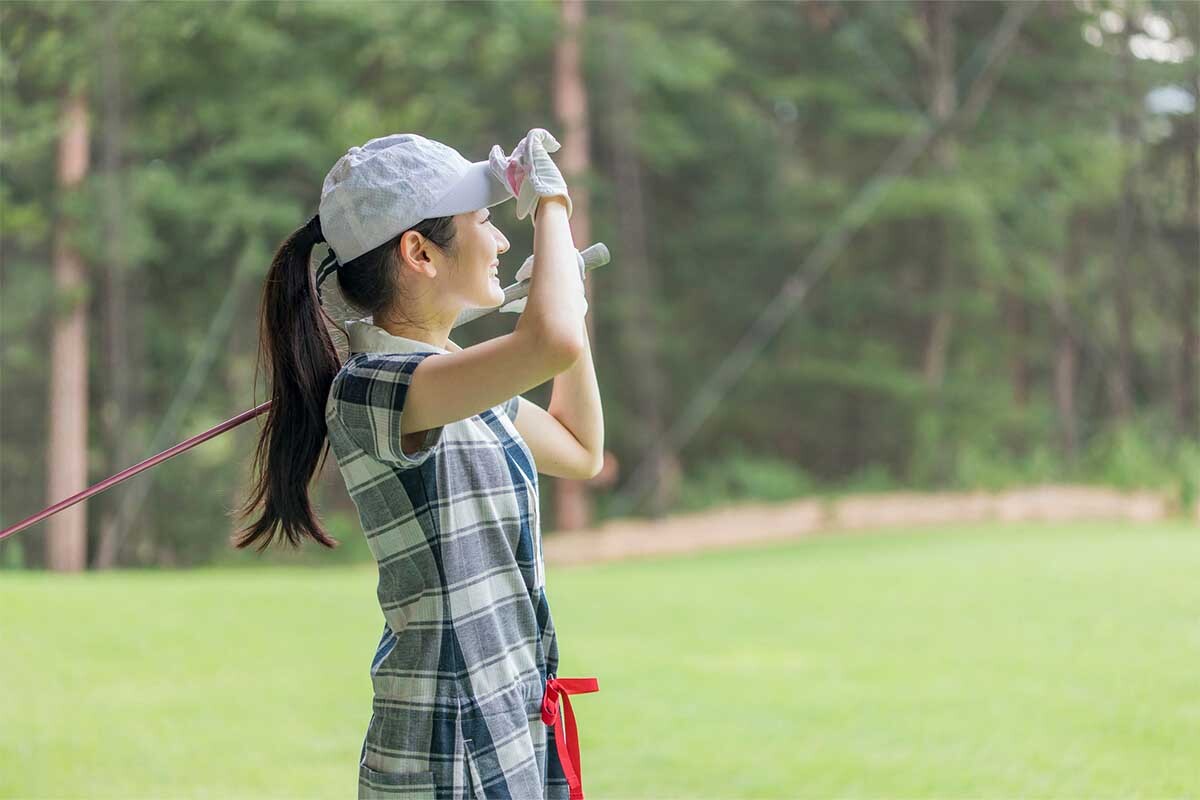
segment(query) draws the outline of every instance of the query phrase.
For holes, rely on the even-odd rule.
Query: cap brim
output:
[[[494,206],[514,197],[506,186],[492,174],[488,160],[472,163],[460,180],[434,207],[428,214],[427,218],[449,216]]]

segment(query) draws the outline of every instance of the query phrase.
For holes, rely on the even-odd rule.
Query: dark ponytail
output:
[[[342,363],[325,323],[328,318],[309,267],[313,246],[325,240],[317,215],[280,245],[269,268],[260,307],[260,361],[267,362],[272,386],[271,403],[256,447],[252,470],[255,476],[252,494],[238,514],[243,520],[262,504],[262,516],[232,540],[236,548],[244,548],[263,538],[257,549],[260,553],[272,543],[277,525],[290,543],[298,547],[304,534],[331,549],[340,543],[322,531],[309,501],[308,486],[327,458],[329,447],[324,413],[330,387]],[[335,269],[342,297],[357,309],[378,319],[398,317],[413,322],[406,314],[399,284],[399,244],[404,232]],[[453,217],[428,218],[410,228],[447,253],[455,252],[456,230]]]
[[[273,541],[277,525],[290,544],[298,547],[304,534],[331,549],[339,542],[323,532],[308,497],[308,485],[325,460],[329,450],[324,412],[328,393],[341,361],[325,323],[327,316],[320,303],[309,267],[312,248],[324,239],[317,215],[280,245],[269,267],[260,307],[260,362],[267,362],[271,386],[271,404],[257,444],[253,461],[254,485],[249,499],[238,513],[243,520],[261,505],[263,514],[232,541],[237,548],[244,548],[262,539],[257,551],[262,552]]]

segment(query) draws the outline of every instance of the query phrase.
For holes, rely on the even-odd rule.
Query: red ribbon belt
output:
[[[598,680],[594,678],[553,678],[547,680],[542,707],[542,721],[549,726],[554,726],[557,752],[570,788],[569,796],[571,800],[584,800],[584,795],[581,783],[581,769],[576,722],[569,698],[570,694],[598,692]],[[559,725],[559,701],[560,694],[565,707],[566,732],[563,725]]]

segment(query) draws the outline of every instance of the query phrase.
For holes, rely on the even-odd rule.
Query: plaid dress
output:
[[[547,680],[556,676],[559,650],[545,590],[539,517],[537,472],[531,453],[513,425],[518,397],[473,416],[428,431],[418,451],[404,454],[400,444],[401,416],[410,376],[424,357],[449,350],[390,334],[365,320],[347,320],[351,354],[334,379],[325,409],[329,440],[378,568],[377,594],[385,625],[369,671],[375,696],[358,766],[358,798],[569,798],[569,788],[555,745],[555,727],[542,721]]]

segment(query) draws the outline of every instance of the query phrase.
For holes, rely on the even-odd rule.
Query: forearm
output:
[[[598,470],[603,458],[604,436],[602,405],[585,323],[582,319],[579,324],[584,345],[580,356],[571,367],[560,373],[553,380],[552,394],[547,411],[562,423],[593,456]]]
[[[567,300],[575,297],[582,289],[576,254],[565,203],[562,197],[541,197],[534,213],[534,260],[525,308],[516,326],[517,331],[532,325],[540,335],[553,337],[557,341],[576,346],[580,340],[577,335],[578,326],[582,324],[577,308]]]

